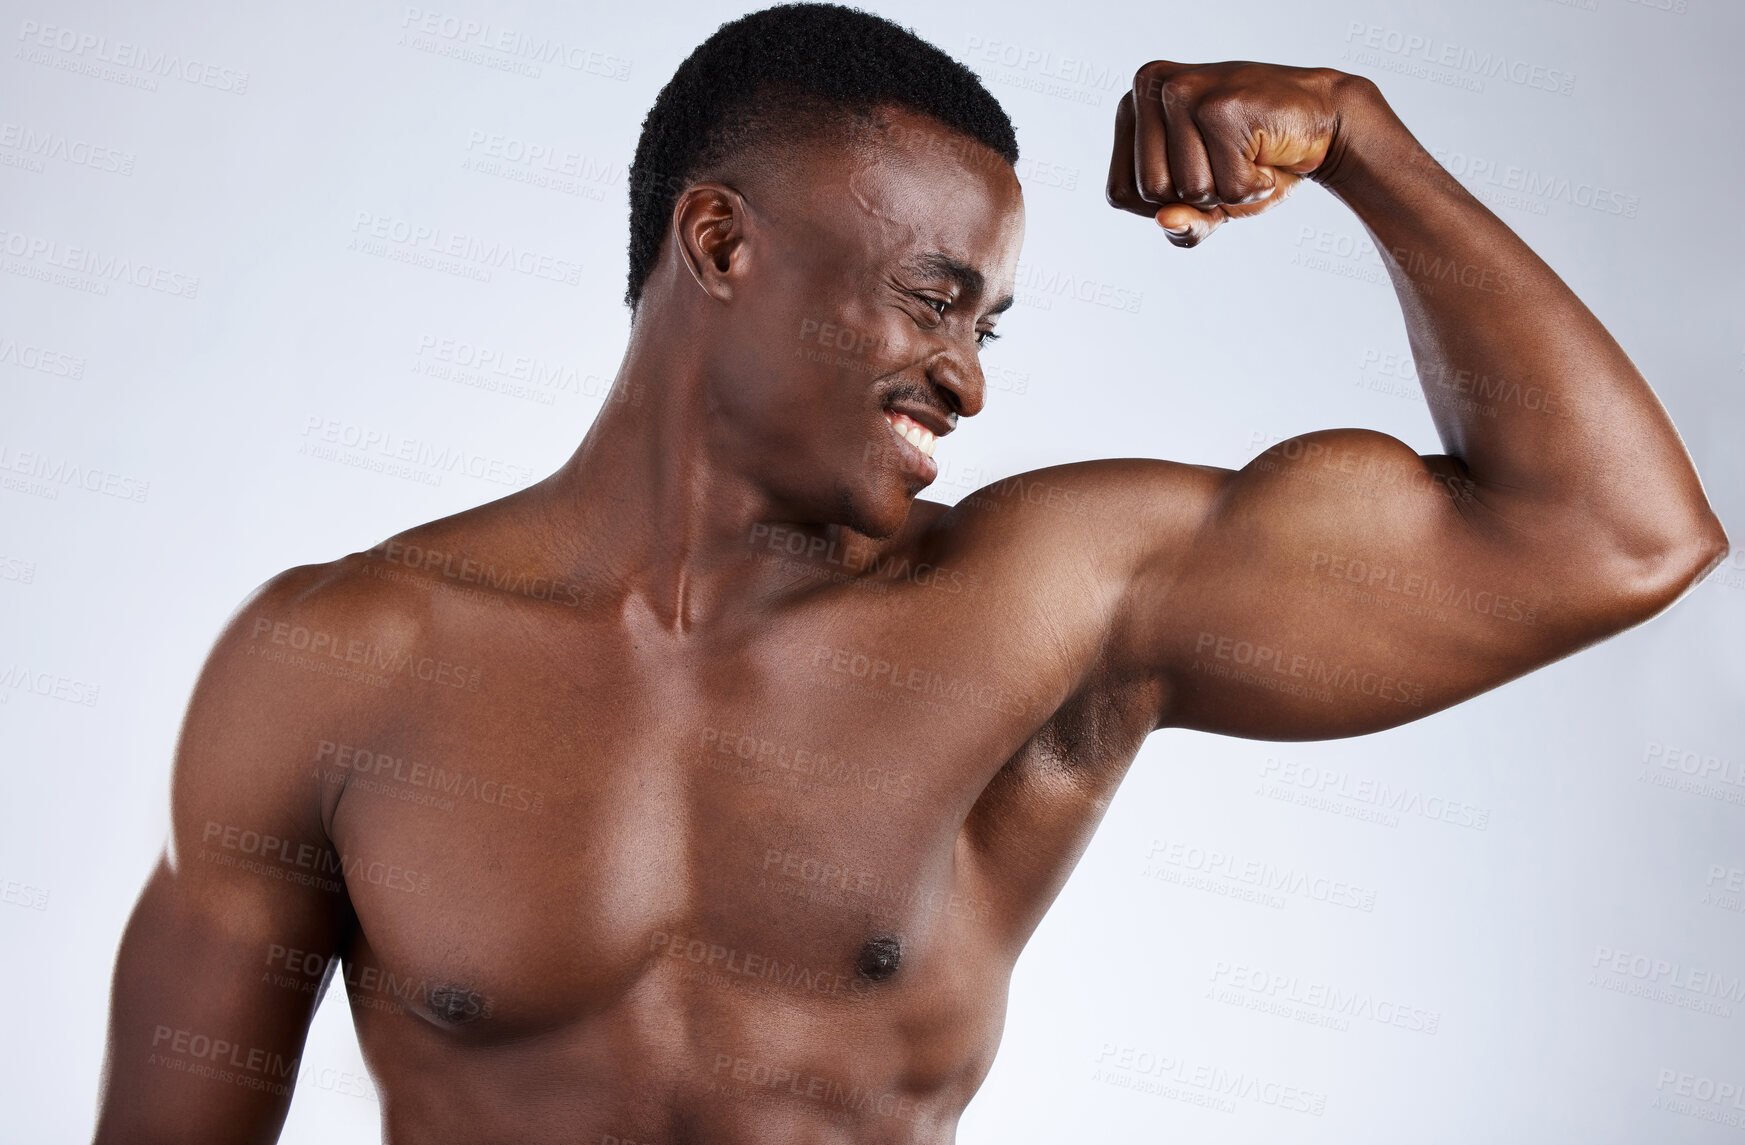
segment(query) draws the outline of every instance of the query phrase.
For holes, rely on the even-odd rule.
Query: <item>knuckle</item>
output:
[[[1343,95],[1349,97],[1377,100],[1381,100],[1381,88],[1375,81],[1365,76],[1325,69],[1329,74],[1328,89],[1337,96]]]
[[[1136,70],[1133,80],[1133,91],[1142,98],[1156,98],[1168,74],[1169,66],[1166,61],[1154,60],[1142,65]]]
[[[1183,202],[1196,206],[1207,206],[1219,202],[1216,190],[1209,179],[1204,180],[1196,178],[1183,181],[1177,188],[1177,197]]]
[[[1213,126],[1224,127],[1246,122],[1248,115],[1247,102],[1240,93],[1227,90],[1221,90],[1208,93],[1202,97],[1195,109],[1195,120]]]
[[[1137,196],[1142,203],[1157,205],[1171,200],[1171,188],[1167,178],[1148,177],[1140,179],[1137,185]]]
[[[1197,85],[1184,76],[1176,75],[1163,80],[1161,86],[1161,99],[1164,106],[1170,109],[1180,109],[1192,106],[1197,100]]]

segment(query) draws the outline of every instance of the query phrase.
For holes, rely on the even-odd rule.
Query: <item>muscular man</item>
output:
[[[1278,444],[1238,471],[1141,459],[1063,465],[1005,480],[949,507],[916,498],[935,475],[934,445],[987,401],[978,355],[1011,297],[1024,223],[1011,124],[969,71],[890,23],[848,9],[811,5],[763,11],[723,27],[681,66],[645,121],[632,182],[631,334],[611,395],[570,462],[534,486],[331,563],[288,570],[250,597],[219,640],[194,693],[175,761],[172,838],[128,925],[118,953],[99,1142],[271,1142],[284,1118],[307,1025],[325,987],[341,977],[392,1143],[946,1142],[995,1055],[1013,962],[1074,865],[1141,743],[1161,726],[1275,740],[1358,736],[1428,715],[1652,617],[1723,556],[1726,542],[1670,421],[1625,354],[1556,275],[1427,155],[1368,81],[1331,71],[1242,63],[1142,66],[1116,117],[1108,198],[1192,247],[1225,220],[1271,209],[1306,177],[1347,203],[1386,254],[1445,455],[1421,456],[1376,431],[1332,429]],[[1331,556],[1390,572],[1410,611],[1324,591]],[[1508,379],[1535,401],[1467,401],[1474,379]]]

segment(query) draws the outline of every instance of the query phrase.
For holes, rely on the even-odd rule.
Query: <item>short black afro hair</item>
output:
[[[645,118],[629,176],[630,216],[628,303],[634,310],[669,226],[671,213],[680,192],[728,159],[746,152],[814,137],[833,121],[865,119],[878,107],[892,105],[924,114],[981,143],[1015,166],[1019,152],[1010,118],[971,70],[898,24],[858,9],[830,3],[792,3],[765,9],[723,24],[680,65]]]

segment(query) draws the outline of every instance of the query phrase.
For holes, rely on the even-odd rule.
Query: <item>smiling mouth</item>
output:
[[[932,432],[909,416],[895,411],[885,410],[884,415],[894,434],[916,448],[928,458],[932,458],[938,440]]]

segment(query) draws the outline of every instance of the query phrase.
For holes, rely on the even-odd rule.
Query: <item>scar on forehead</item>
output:
[[[874,164],[864,163],[856,166],[849,176],[848,183],[851,195],[861,211],[900,231],[903,235],[912,237],[915,231],[914,224],[895,218],[883,205],[883,197],[867,185],[869,173],[873,170]]]

